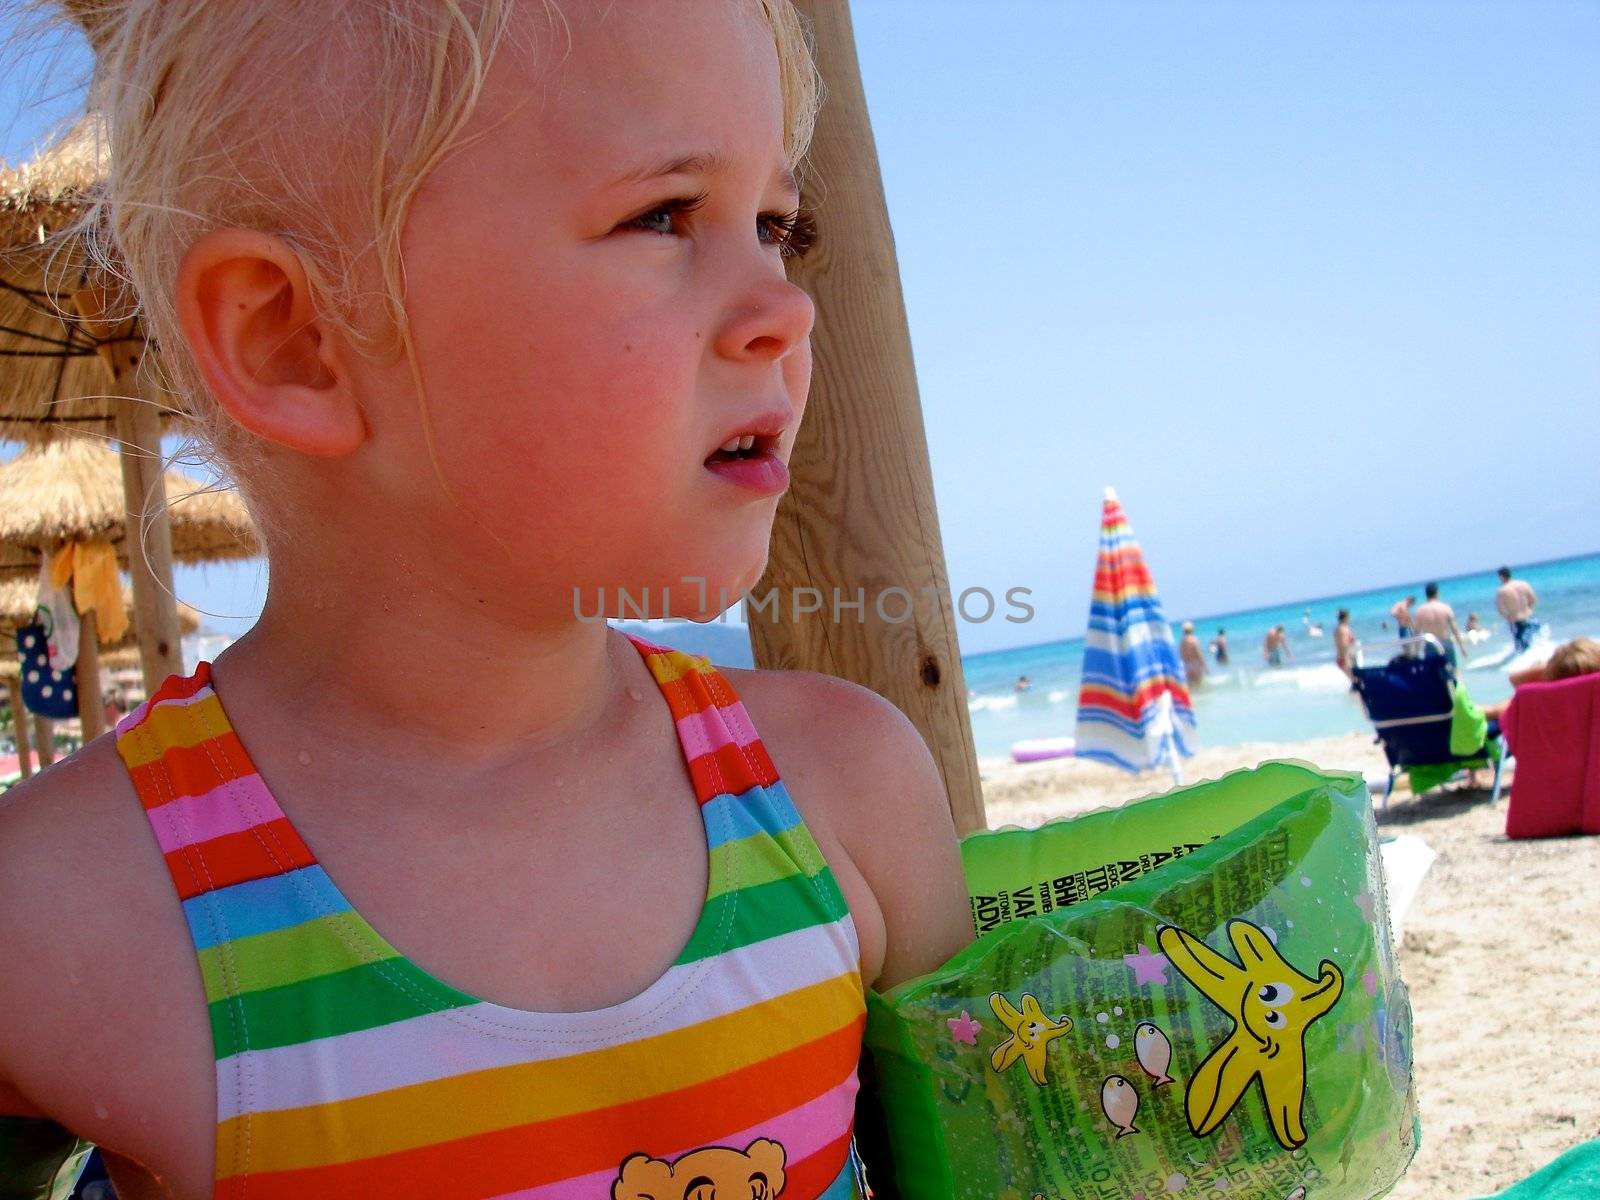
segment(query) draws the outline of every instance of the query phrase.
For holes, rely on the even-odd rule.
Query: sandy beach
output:
[[[1396,1200],[1454,1200],[1491,1194],[1527,1176],[1573,1145],[1600,1136],[1600,1041],[1593,1036],[1597,963],[1600,959],[1600,890],[1592,882],[1600,857],[1600,840],[1585,837],[1512,843],[1504,837],[1505,798],[1491,806],[1489,792],[1463,788],[1436,792],[1419,802],[1401,787],[1379,820],[1383,832],[1421,836],[1439,855],[1405,918],[1399,961],[1414,1004],[1416,1068],[1422,1125],[1422,1145],[1404,1181],[1390,1194]],[[1172,786],[1166,772],[1134,778],[1109,767],[1067,760],[1027,766],[990,760],[981,764],[990,826],[1032,824],[1121,803]],[[1291,758],[1380,778],[1387,772],[1381,752],[1367,733],[1289,744],[1256,744],[1203,750],[1185,764],[1186,780],[1209,778],[1271,758]]]

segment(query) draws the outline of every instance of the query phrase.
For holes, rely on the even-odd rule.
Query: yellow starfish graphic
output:
[[[991,1056],[991,1065],[997,1073],[1009,1069],[1020,1057],[1034,1083],[1043,1086],[1046,1082],[1046,1060],[1048,1044],[1071,1030],[1073,1022],[1064,1015],[1054,1021],[1045,1015],[1033,994],[1025,993],[1021,996],[1022,1010],[1018,1011],[1002,993],[997,992],[991,995],[990,1004],[995,1014],[1012,1033],[995,1048]]]
[[[1215,1005],[1235,1020],[1234,1030],[1200,1063],[1188,1085],[1186,1099],[1187,1122],[1196,1137],[1212,1133],[1236,1106],[1252,1082],[1257,1079],[1275,1137],[1286,1149],[1295,1150],[1307,1140],[1302,1116],[1305,1090],[1304,1034],[1308,1026],[1331,1009],[1342,994],[1343,976],[1338,967],[1327,959],[1320,963],[1318,979],[1308,978],[1285,961],[1265,933],[1246,921],[1228,922],[1228,936],[1240,961],[1236,964],[1183,930],[1164,925],[1157,932],[1158,944],[1173,966]]]

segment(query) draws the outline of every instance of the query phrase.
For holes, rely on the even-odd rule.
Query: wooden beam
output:
[[[790,276],[813,296],[819,312],[813,337],[814,371],[808,408],[791,461],[791,487],[779,504],[768,567],[752,594],[757,606],[747,612],[756,666],[820,671],[860,683],[896,703],[922,733],[943,775],[958,833],[983,828],[985,819],[924,430],[898,267],[846,0],[796,0],[814,28],[818,66],[828,90],[807,167],[807,206],[815,212],[823,239],[810,255],[796,261]],[[811,591],[821,592],[820,611],[796,615],[811,604]],[[758,608],[776,596],[779,611]],[[843,608],[856,600],[861,588],[862,609]]]
[[[13,720],[14,738],[18,754],[21,777],[25,779],[31,777],[34,769],[29,731],[29,714],[23,701],[20,677],[8,678],[7,683]]]
[[[181,638],[174,591],[170,520],[166,502],[160,429],[161,400],[153,368],[139,369],[148,346],[134,334],[132,321],[114,322],[107,317],[121,304],[105,287],[91,286],[77,292],[73,298],[111,378],[114,394],[118,395],[116,434],[120,443],[125,502],[128,519],[128,560],[134,598],[134,617],[147,696],[152,695],[169,675],[182,672]]]
[[[101,674],[99,660],[99,639],[97,613],[92,609],[80,616],[80,634],[75,681],[82,738],[84,745],[105,730],[104,705],[101,695]]]

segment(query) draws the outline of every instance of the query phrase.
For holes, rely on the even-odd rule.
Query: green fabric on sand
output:
[[[1530,1177],[1493,1196],[1481,1200],[1591,1200],[1600,1195],[1600,1138],[1576,1146]]]
[[[1464,685],[1458,684],[1453,687],[1451,726],[1449,746],[1452,755],[1477,755],[1471,759],[1444,764],[1415,765],[1407,769],[1408,783],[1413,796],[1420,796],[1447,782],[1463,769],[1476,769],[1494,764],[1501,758],[1502,746],[1499,739],[1486,740],[1488,720],[1484,710],[1473,701]]]

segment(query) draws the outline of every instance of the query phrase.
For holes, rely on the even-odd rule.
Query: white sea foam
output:
[[[1349,691],[1351,681],[1338,666],[1332,663],[1319,663],[1302,666],[1260,670],[1250,678],[1250,683],[1257,687],[1271,687],[1315,691]]]
[[[992,711],[1013,708],[1017,705],[1018,697],[1016,693],[1001,695],[979,695],[969,700],[969,712],[974,712],[988,710]]]

